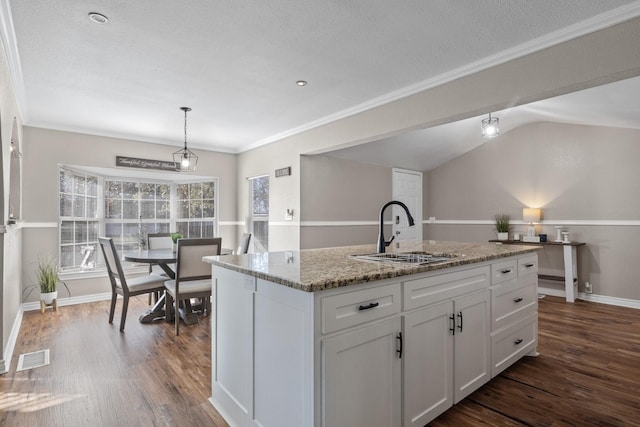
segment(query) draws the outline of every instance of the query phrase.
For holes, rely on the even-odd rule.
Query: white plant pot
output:
[[[497,235],[497,239],[503,241],[504,241],[508,240],[509,234],[508,232],[498,232]]]
[[[172,251],[173,253],[177,253],[177,243],[173,243],[172,246]]]
[[[53,301],[57,299],[57,291],[53,291],[55,292],[44,293],[40,293],[40,298],[45,304],[49,304],[48,305],[53,303]]]

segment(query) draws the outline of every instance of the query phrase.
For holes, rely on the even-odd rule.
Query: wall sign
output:
[[[291,167],[286,167],[284,168],[276,169],[275,172],[275,176],[276,178],[279,177],[287,176],[291,175]]]
[[[175,162],[146,159],[135,158],[120,156],[116,156],[116,166],[145,169],[150,169],[166,171],[175,171],[177,170]]]

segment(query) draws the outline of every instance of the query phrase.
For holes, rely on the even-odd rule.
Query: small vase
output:
[[[498,232],[497,235],[497,239],[503,241],[509,240],[508,239],[509,233],[507,232]]]
[[[53,292],[45,293],[41,293],[40,295],[41,299],[45,304],[49,305],[53,303],[53,301],[57,299],[57,290]]]
[[[177,253],[177,243],[173,243],[172,246],[172,251],[174,254]]]

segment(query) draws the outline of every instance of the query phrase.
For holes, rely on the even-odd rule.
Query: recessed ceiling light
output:
[[[95,23],[100,24],[104,24],[108,22],[108,18],[104,15],[96,12],[92,12],[88,14],[90,20]]]
[[[299,86],[303,86],[307,85],[307,81],[303,80],[299,80],[295,83]]]

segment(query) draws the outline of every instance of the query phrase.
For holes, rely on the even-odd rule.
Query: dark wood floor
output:
[[[56,313],[49,311],[43,315],[38,311],[25,313],[9,374],[0,377],[0,426],[223,426],[227,425],[207,401],[210,391],[210,340],[208,319],[201,319],[200,324],[181,328],[181,335],[175,338],[172,326],[164,323],[142,325],[136,317],[147,308],[145,297],[132,300],[125,333],[119,333],[117,324],[107,324],[108,302],[62,307]],[[569,305],[559,298],[547,297],[540,301],[539,338],[539,358],[525,358],[431,423],[432,426],[640,426],[640,311],[580,301]],[[15,373],[18,354],[45,348],[51,351],[51,365]]]
[[[525,357],[430,424],[434,427],[447,426],[640,426],[640,310],[580,301],[570,304],[558,297],[545,297],[539,301],[539,357]]]

